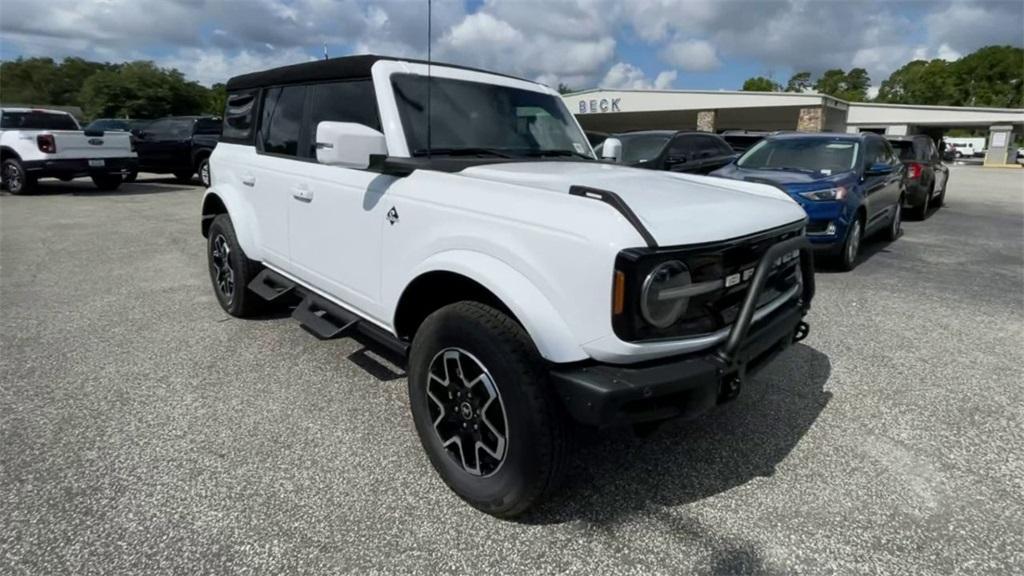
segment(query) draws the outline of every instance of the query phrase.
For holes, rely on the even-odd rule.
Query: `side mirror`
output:
[[[602,159],[617,162],[621,159],[622,153],[622,145],[621,140],[610,136],[609,138],[605,139],[602,145],[601,155]]]
[[[324,121],[317,125],[315,145],[317,161],[322,164],[362,169],[369,167],[370,155],[387,155],[387,148],[384,134],[367,126],[356,123]]]
[[[874,163],[869,166],[865,171],[865,176],[873,176],[889,174],[893,171],[893,166],[889,164],[883,163]]]

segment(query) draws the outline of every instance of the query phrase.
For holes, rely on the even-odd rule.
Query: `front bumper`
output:
[[[26,161],[22,163],[27,174],[36,178],[50,177],[65,178],[74,178],[98,174],[114,174],[118,173],[125,174],[137,171],[138,167],[138,158],[105,158],[92,160],[103,160],[103,166],[90,166],[90,159],[61,159]]]
[[[677,417],[693,417],[735,397],[741,389],[744,379],[765,365],[792,343],[806,336],[808,328],[802,320],[814,295],[813,258],[811,246],[803,236],[778,243],[767,251],[759,264],[737,320],[733,325],[727,341],[718,348],[691,354],[624,366],[592,363],[553,367],[549,375],[569,414],[580,423],[601,427],[657,421]],[[752,322],[757,302],[772,264],[776,258],[799,247],[801,251],[802,294],[757,323]]]

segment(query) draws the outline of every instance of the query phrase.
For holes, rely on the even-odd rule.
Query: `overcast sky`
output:
[[[770,75],[782,83],[795,71],[866,67],[876,87],[891,71],[914,58],[954,59],[987,44],[1024,45],[1024,0],[930,0],[926,1],[810,0],[435,0],[433,8],[433,56],[437,60],[476,66],[535,79],[553,86],[561,82],[578,89],[594,87],[708,89],[736,89],[751,75]],[[321,57],[325,41],[331,56],[366,52],[423,58],[427,52],[427,0],[0,0],[0,58],[11,59],[20,56],[76,56],[105,61],[147,59],[182,70],[188,77],[208,85],[242,73]]]

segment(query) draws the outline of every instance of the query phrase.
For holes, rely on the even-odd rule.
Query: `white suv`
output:
[[[222,139],[211,157],[214,178],[202,205],[202,232],[208,239],[209,271],[219,303],[233,316],[251,315],[269,302],[295,299],[294,317],[321,339],[362,332],[406,359],[411,410],[422,444],[437,472],[456,493],[480,510],[506,518],[523,512],[557,486],[569,449],[573,420],[586,425],[645,424],[679,416],[694,416],[736,396],[747,374],[808,332],[802,319],[813,295],[813,272],[803,233],[805,211],[778,190],[766,185],[631,168],[598,161],[576,121],[555,91],[533,82],[472,69],[373,56],[356,56],[297,65],[231,78]]]

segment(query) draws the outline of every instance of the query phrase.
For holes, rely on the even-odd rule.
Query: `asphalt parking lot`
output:
[[[88,181],[45,184],[36,196],[0,198],[0,574],[452,573],[611,574],[866,573],[969,574],[1017,572],[1024,559],[1024,171],[953,166],[946,206],[923,222],[908,222],[896,243],[872,242],[854,273],[819,273],[811,335],[759,375],[737,401],[695,421],[670,423],[645,440],[610,432],[585,436],[559,497],[519,523],[495,520],[464,505],[434,474],[416,439],[401,373],[379,364],[353,339],[318,342],[285,316],[245,321],[226,317],[210,290],[198,217],[201,189],[151,177],[112,193],[95,193]]]

